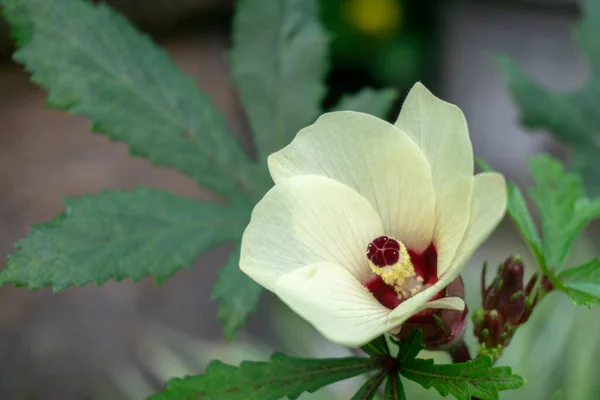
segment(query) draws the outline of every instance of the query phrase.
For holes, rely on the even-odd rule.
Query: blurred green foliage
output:
[[[331,52],[333,68],[329,81],[331,93],[329,97],[336,100],[343,90],[355,91],[366,84],[394,86],[405,92],[416,81],[428,81],[434,73],[434,35],[436,31],[435,8],[434,2],[406,0],[320,0],[322,19],[331,36]]]
[[[518,107],[522,124],[527,127],[545,129],[557,139],[567,145],[571,152],[571,166],[583,175],[588,191],[595,195],[600,193],[600,115],[598,111],[600,95],[600,46],[598,40],[600,33],[600,1],[596,0],[583,1],[583,17],[575,32],[575,39],[589,68],[589,78],[579,89],[567,92],[559,92],[546,88],[529,75],[513,60],[505,56],[499,58],[498,63],[507,81],[508,87]]]

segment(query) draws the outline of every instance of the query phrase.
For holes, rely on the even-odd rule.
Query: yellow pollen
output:
[[[405,245],[397,239],[393,239],[399,243],[400,251],[398,262],[392,265],[381,267],[376,266],[369,260],[368,262],[371,269],[375,274],[379,275],[386,284],[393,287],[397,294],[399,299],[405,299],[411,297],[421,291],[424,278],[416,276],[415,270]]]

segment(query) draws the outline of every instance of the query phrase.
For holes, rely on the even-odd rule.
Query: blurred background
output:
[[[228,246],[223,246],[202,257],[193,268],[181,271],[159,288],[150,278],[138,283],[109,283],[101,287],[70,288],[59,294],[8,287],[0,288],[0,399],[124,399],[139,399],[159,389],[167,378],[202,371],[210,358],[238,364],[242,359],[265,360],[274,349],[301,356],[344,356],[348,351],[327,342],[272,297],[264,295],[260,309],[230,345],[223,341],[215,303],[209,300],[218,268],[228,255]],[[565,150],[547,134],[526,132],[517,123],[517,114],[492,55],[505,52],[525,67],[534,77],[556,89],[572,89],[583,83],[587,70],[572,41],[571,28],[581,12],[575,1],[457,0],[322,0],[322,21],[331,34],[332,69],[329,77],[330,89],[324,105],[332,105],[341,95],[366,86],[398,88],[401,94],[394,114],[411,84],[420,79],[439,96],[460,106],[467,116],[476,154],[520,184],[529,185],[525,159],[543,150],[564,158]],[[200,198],[211,196],[197,189],[192,181],[170,170],[153,167],[145,160],[128,157],[125,146],[88,133],[89,121],[44,108],[44,93],[30,82],[22,67],[10,62],[11,46],[6,24],[0,19],[0,250],[7,255],[13,251],[12,243],[28,234],[28,225],[50,220],[62,210],[61,198],[97,192],[105,188],[131,188],[142,184]],[[508,364],[529,381],[524,389],[503,394],[504,399],[549,399],[559,387],[567,400],[600,398],[600,343],[596,339],[600,330],[600,310],[572,307],[566,296],[552,294],[544,301],[528,324],[521,329],[499,364]],[[166,48],[177,63],[208,93],[244,142],[251,141],[244,116],[229,79],[225,56],[229,43],[233,0],[114,0],[109,2]],[[531,261],[514,228],[507,220],[464,269],[470,310],[478,308],[478,281],[484,257],[494,266],[517,251]],[[358,378],[301,398],[346,400],[361,383]],[[588,260],[594,250],[591,237],[584,237],[572,257]],[[436,399],[438,394],[407,384],[410,398]]]

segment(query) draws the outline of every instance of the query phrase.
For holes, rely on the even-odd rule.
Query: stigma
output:
[[[410,256],[404,244],[395,238],[387,236],[381,236],[368,243],[366,254],[371,270],[381,278],[385,284],[393,288],[397,295],[399,300],[404,300],[415,295],[423,289],[423,278],[417,275],[414,266],[411,261]]]

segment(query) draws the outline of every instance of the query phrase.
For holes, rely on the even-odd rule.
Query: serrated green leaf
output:
[[[589,66],[589,78],[578,90],[562,93],[547,89],[534,80],[512,60],[507,57],[500,57],[498,63],[507,80],[509,89],[520,111],[521,122],[527,127],[545,129],[569,146],[573,154],[574,166],[584,174],[586,185],[592,194],[600,194],[600,165],[598,155],[600,148],[599,134],[600,130],[600,115],[596,112],[600,95],[600,53],[597,39],[600,35],[600,3],[596,0],[583,1],[584,8],[583,19],[576,32],[576,40]]]
[[[34,226],[32,235],[16,243],[17,252],[8,259],[6,268],[0,272],[0,284],[10,283],[35,289],[51,286],[56,292],[70,285],[80,286],[93,282],[99,285],[110,279],[121,280],[129,277],[135,281],[151,274],[159,283],[169,277],[181,267],[188,266],[204,251],[224,241],[238,238],[247,218],[243,213],[237,212],[232,208],[180,197],[165,191],[141,188],[132,192],[118,191],[106,191],[101,194],[65,199],[65,212],[51,222]]]
[[[127,143],[132,154],[146,157],[156,165],[173,167],[195,179],[199,185],[213,190],[237,202],[247,195],[257,199],[263,194],[257,192],[252,180],[265,174],[256,169],[230,132],[225,119],[215,108],[209,98],[198,90],[196,83],[182,73],[163,50],[159,48],[145,35],[137,31],[127,20],[103,3],[95,5],[86,0],[0,0],[3,10],[19,49],[14,55],[15,60],[25,65],[32,74],[32,80],[49,92],[47,105],[90,118],[93,122],[92,130],[106,134],[110,139]]]
[[[304,392],[313,392],[332,383],[378,369],[380,366],[378,360],[352,357],[336,359],[310,359],[292,358],[280,353],[275,353],[272,357],[270,362],[244,362],[238,367],[225,364],[219,361],[212,361],[203,375],[171,380],[167,385],[167,389],[162,393],[149,397],[148,400],[191,400],[195,399],[208,400],[277,400],[287,395],[292,400],[296,399]]]
[[[556,271],[560,270],[564,264],[570,251],[573,242],[589,222],[596,218],[600,217],[600,198],[592,200],[585,197],[583,186],[579,175],[565,172],[561,164],[549,156],[543,155],[530,159],[530,170],[536,184],[530,191],[530,195],[535,202],[540,212],[543,241],[543,251],[549,267]]]
[[[548,271],[547,261],[542,250],[542,243],[537,228],[529,211],[524,198],[519,188],[513,182],[507,182],[507,208],[509,216],[527,245],[530,251],[535,257],[544,272]]]
[[[399,351],[397,355],[397,359],[399,363],[403,363],[416,358],[420,351],[426,348],[422,342],[422,331],[419,329],[413,331],[405,341],[400,344]]]
[[[514,224],[531,252],[535,257],[544,273],[548,271],[547,262],[542,251],[542,243],[537,228],[528,208],[525,200],[518,186],[512,182],[507,182],[507,211],[509,216]],[[488,172],[493,170],[482,158],[477,158],[476,162],[483,172]]]
[[[386,376],[386,371],[381,371],[369,378],[353,396],[351,400],[373,400],[378,390]]]
[[[568,294],[571,298],[574,304],[579,305],[584,305],[588,306],[593,303],[600,305],[600,260],[596,259],[582,265],[568,269],[560,272],[557,277],[559,282],[553,281],[556,287]]]
[[[212,299],[219,301],[218,317],[223,324],[226,339],[231,341],[235,333],[245,322],[249,313],[253,312],[257,308],[263,288],[243,273],[239,267],[240,250],[239,246],[231,255],[225,264],[220,270],[218,279],[212,293]]]
[[[324,80],[328,65],[328,39],[325,31],[318,20],[316,0],[242,0],[238,3],[233,25],[233,47],[230,54],[231,71],[243,105],[254,133],[260,159],[266,161],[267,156],[287,145],[300,129],[313,122],[320,113],[320,102],[325,92]]]
[[[365,88],[353,94],[343,96],[338,104],[333,109],[334,111],[345,110],[355,111],[367,113],[383,119],[385,119],[390,111],[393,103],[397,98],[398,94],[397,90],[391,88],[381,89]]]
[[[474,397],[484,400],[495,400],[499,398],[498,392],[518,388],[525,384],[525,380],[519,376],[512,374],[510,367],[494,367],[491,357],[485,356],[464,363],[435,365],[433,360],[414,359],[403,364],[400,369],[400,373],[405,377],[418,383],[427,389],[433,387],[443,396],[450,394],[459,400],[469,400]]]
[[[390,373],[387,378],[384,396],[384,400],[407,400],[406,394],[402,383],[400,377],[398,373]]]
[[[389,347],[385,335],[381,335],[367,344],[360,348],[372,357],[374,357],[390,355]]]

